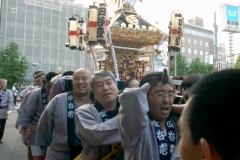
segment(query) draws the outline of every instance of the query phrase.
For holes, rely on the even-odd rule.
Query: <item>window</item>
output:
[[[191,63],[191,58],[188,58],[188,63]]]
[[[188,43],[191,44],[191,40],[192,39],[188,38]]]
[[[203,55],[203,51],[200,51],[200,55],[202,56]]]
[[[206,57],[208,54],[208,52],[206,52]]]
[[[194,40],[194,45],[197,45],[197,40]]]
[[[182,43],[185,43],[185,39],[186,38],[182,37]]]
[[[197,31],[192,31],[193,36],[194,35],[197,35]]]
[[[188,48],[188,53],[191,54],[191,50],[192,49]]]
[[[208,42],[205,42],[205,47],[208,47]]]
[[[194,50],[194,54],[197,55],[197,50]]]
[[[181,52],[185,52],[185,47],[182,47],[181,50]]]
[[[201,36],[203,34],[200,32],[198,32],[198,36]]]
[[[187,28],[187,33],[190,34],[192,33],[192,30],[188,29]]]
[[[199,43],[201,47],[203,44],[203,42],[201,41]]]

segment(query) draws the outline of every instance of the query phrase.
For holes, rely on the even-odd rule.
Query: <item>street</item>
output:
[[[0,143],[0,160],[27,160],[27,148],[21,141],[19,132],[20,131],[15,128],[15,124],[18,114],[16,110],[15,110],[11,112],[6,123],[4,135],[2,140],[3,142],[4,143]],[[18,101],[16,109],[20,106],[20,103]]]

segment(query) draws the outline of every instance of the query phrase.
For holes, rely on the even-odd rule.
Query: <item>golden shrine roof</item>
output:
[[[160,29],[155,27],[145,20],[138,15],[134,12],[122,12],[121,14],[116,20],[110,28],[111,33],[113,42],[123,42],[127,44],[128,43],[140,43],[146,45],[144,46],[153,45],[157,45],[162,39],[163,34],[160,30]]]

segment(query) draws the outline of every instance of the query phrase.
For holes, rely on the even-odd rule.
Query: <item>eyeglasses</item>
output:
[[[163,94],[165,93],[157,93],[153,94],[149,93],[149,95],[153,95],[160,99],[167,97],[170,99],[175,98],[176,95],[173,93]]]

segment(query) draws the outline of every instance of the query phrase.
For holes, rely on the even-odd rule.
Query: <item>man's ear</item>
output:
[[[200,144],[201,146],[202,152],[204,159],[205,160],[222,160],[222,159],[216,151],[216,150],[213,145],[210,144],[205,138],[201,138],[200,140]]]
[[[210,149],[210,148],[209,144],[205,138],[201,138],[200,141],[201,148],[202,150],[202,155],[203,153],[202,158],[204,158],[204,160],[212,160]]]

